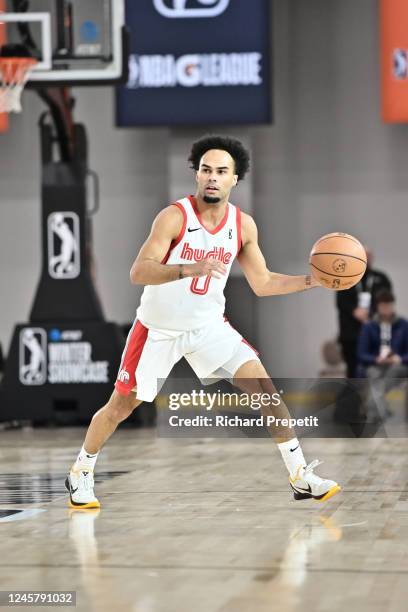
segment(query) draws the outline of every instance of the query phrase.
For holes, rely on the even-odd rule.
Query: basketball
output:
[[[343,233],[332,233],[322,236],[313,246],[310,255],[309,261],[311,268],[311,272],[314,278],[327,288],[334,290],[345,290],[351,288],[360,281],[366,270],[367,264],[367,257],[365,249],[358,239],[350,235]]]

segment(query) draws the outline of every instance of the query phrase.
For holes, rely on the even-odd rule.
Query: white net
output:
[[[21,96],[25,85],[28,79],[29,73],[37,62],[31,58],[0,58],[0,112],[12,112],[19,113],[22,111],[21,100]]]

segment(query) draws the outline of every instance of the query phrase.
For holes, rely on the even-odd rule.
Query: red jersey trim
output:
[[[196,201],[194,196],[189,196],[188,198],[196,215],[199,222],[204,229],[209,233],[213,235],[219,232],[226,224],[228,219],[229,209],[229,204],[227,204],[226,210],[223,218],[217,227],[212,230],[210,230],[204,225],[197,207]]]
[[[169,249],[164,257],[160,263],[163,265],[167,262],[171,253],[172,248],[169,248]]]
[[[183,224],[179,234],[175,240],[171,244],[166,254],[160,263],[165,264],[168,260],[170,256],[172,250],[180,243],[184,236],[186,228],[187,222],[187,214],[184,208],[180,202],[175,202],[171,204],[174,205],[182,212],[183,216]]]
[[[241,211],[237,206],[236,208],[236,215],[237,235],[237,255],[238,255],[242,247],[242,240],[241,219]]]
[[[176,202],[172,204],[174,205],[182,212],[183,216],[183,224],[179,234],[177,238],[172,242],[170,246],[170,250],[171,250],[177,246],[180,242],[184,236],[186,228],[187,222],[187,214],[183,206],[180,202]]]

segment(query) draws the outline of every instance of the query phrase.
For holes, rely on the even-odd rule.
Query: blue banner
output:
[[[270,45],[270,0],[126,0],[127,24],[131,32],[131,43],[129,63],[129,79],[127,85],[117,89],[116,112],[118,126],[224,124],[267,123],[271,121]]]

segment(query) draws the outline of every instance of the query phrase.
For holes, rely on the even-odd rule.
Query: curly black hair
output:
[[[212,135],[208,135],[193,143],[189,159],[187,160],[191,163],[190,167],[197,171],[199,168],[200,160],[207,151],[216,149],[228,152],[234,160],[235,164],[235,172],[238,176],[238,180],[243,180],[249,169],[249,154],[240,141],[227,137]]]

